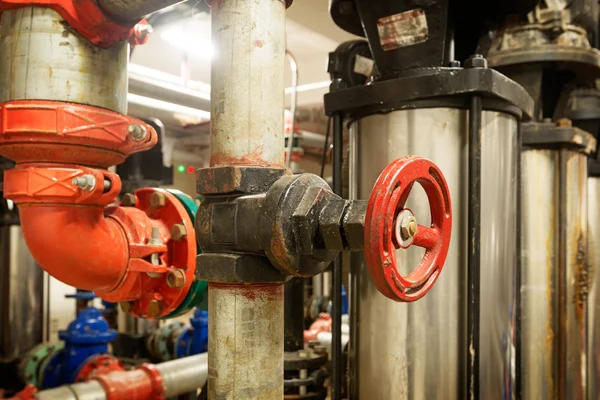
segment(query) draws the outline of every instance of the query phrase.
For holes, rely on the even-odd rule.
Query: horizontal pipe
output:
[[[165,392],[164,396],[168,398],[192,392],[203,386],[206,381],[208,373],[208,364],[207,353],[196,355],[155,365],[161,376]],[[63,386],[58,388],[42,391],[36,395],[39,400],[108,400],[104,386],[95,380],[89,382]],[[127,383],[133,375],[139,375],[140,370],[113,372],[107,376],[110,381],[116,380]],[[110,392],[110,400],[134,400],[129,392]],[[145,392],[144,388],[140,388],[140,393]]]
[[[183,2],[185,0],[98,0],[98,3],[105,14],[112,18],[114,21],[127,22],[137,21],[150,14],[173,5]]]

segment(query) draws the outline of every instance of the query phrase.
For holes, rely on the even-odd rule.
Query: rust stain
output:
[[[248,166],[271,167],[282,167],[282,163],[271,163],[264,159],[264,150],[263,146],[260,146],[250,153],[239,158],[227,154],[211,152],[210,165],[212,167],[231,165],[236,166]]]
[[[264,41],[260,40],[255,40],[254,42],[254,46],[257,47],[262,48],[264,45]]]
[[[556,232],[555,228],[556,224],[556,216],[554,212],[550,212],[551,219],[550,224],[551,229],[547,236],[546,243],[546,280],[547,278],[546,288],[547,310],[553,310],[553,303],[555,287],[553,287],[553,276],[554,272],[553,263],[553,254],[555,250],[554,239]],[[553,353],[555,337],[551,318],[546,318],[546,334],[544,346],[546,355],[551,356]],[[552,363],[546,363],[545,371],[547,387],[549,388],[549,397],[554,399],[554,379]]]

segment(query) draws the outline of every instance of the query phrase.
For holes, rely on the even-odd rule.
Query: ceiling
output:
[[[131,62],[174,75],[187,74],[189,79],[210,84],[210,16],[197,0],[189,0],[183,18],[170,18],[171,22],[155,25],[155,29],[147,44],[134,48]],[[288,10],[286,22],[287,48],[297,59],[299,75],[299,86],[318,82],[324,83],[330,79],[326,71],[327,56],[339,43],[356,37],[339,29],[330,19],[328,11],[328,2],[324,0],[296,0]],[[298,95],[298,105],[320,103],[327,88],[323,87],[315,90],[301,91]],[[291,86],[291,74],[288,65],[286,71],[286,87]],[[168,40],[176,43],[172,44]]]

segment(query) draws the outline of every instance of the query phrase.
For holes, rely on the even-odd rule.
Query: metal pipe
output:
[[[131,22],[138,21],[147,15],[176,4],[184,2],[184,0],[98,0],[98,4],[104,12],[106,14],[114,20],[122,22]]]
[[[205,111],[210,111],[210,97],[207,93],[203,93],[198,90],[193,90],[180,85],[155,79],[152,77],[130,69],[129,74],[129,93],[150,98],[158,99],[162,101],[180,105],[194,109]]]
[[[0,102],[31,99],[60,101],[85,104],[109,109],[127,115],[127,85],[128,43],[124,41],[116,44],[107,49],[96,47],[85,38],[72,29],[56,11],[41,7],[27,7],[2,11],[0,26]]]
[[[304,348],[304,300],[305,278],[294,278],[287,281],[284,285],[284,351],[289,352],[295,352]]]
[[[188,357],[155,365],[161,376],[165,393],[167,398],[193,392],[202,387],[207,380],[208,370],[208,358],[206,353]],[[98,400],[113,399],[126,400],[124,396],[120,396],[118,392],[111,392],[109,397],[104,386],[96,380],[93,380],[88,382],[62,386],[58,388],[42,391],[37,394],[38,400]],[[120,375],[122,381],[128,381],[122,376],[125,374],[139,374],[139,370],[134,370],[125,372],[114,372],[106,376],[121,374]]]
[[[214,56],[211,67],[211,167],[227,165],[246,165],[281,168],[284,164],[284,133],[283,129],[284,99],[285,6],[282,1],[261,0],[240,2],[211,0],[212,39],[218,53]]]
[[[208,358],[209,362],[208,399],[251,400],[249,399],[278,400],[283,399],[283,359],[284,293],[282,284],[244,285],[229,285],[209,283],[209,315],[218,317],[209,317],[209,341]]]
[[[600,250],[598,250],[598,244],[600,240],[600,177],[595,176],[588,178],[588,252],[590,275],[590,294],[588,302],[588,351],[587,368],[588,400],[600,398]]]
[[[363,255],[351,254],[350,259],[349,288],[348,293],[350,328],[349,336],[350,340],[348,352],[348,360],[349,386],[348,391],[350,400],[354,400],[358,398],[359,388],[358,389],[359,380],[357,363],[361,363],[358,356],[359,336],[359,330],[357,326],[360,320],[359,293],[360,288],[359,284],[359,280]],[[358,199],[359,187],[358,188],[359,180],[358,173],[360,170],[358,149],[360,132],[360,123],[351,123],[349,130],[349,155],[348,159],[349,167],[349,199],[354,200]]]
[[[469,236],[468,245],[468,282],[467,323],[468,345],[466,356],[468,360],[467,369],[467,387],[470,400],[479,399],[480,324],[480,255],[481,207],[481,140],[482,128],[481,124],[482,102],[480,96],[472,96],[469,111],[469,177],[468,196],[469,202],[468,225]]]
[[[341,330],[342,318],[342,263],[341,254],[334,260],[333,271],[332,308],[332,392],[332,400],[340,400],[342,397],[343,371],[342,348],[342,334]],[[343,117],[340,113],[333,116],[333,188],[335,194],[342,195],[342,173],[343,151]]]
[[[291,155],[293,148],[293,137],[296,118],[297,98],[298,76],[298,68],[296,60],[292,53],[286,50],[286,56],[289,61],[292,77],[291,109],[292,119],[292,127],[288,143],[286,155],[286,161],[285,165],[289,170],[291,163]]]

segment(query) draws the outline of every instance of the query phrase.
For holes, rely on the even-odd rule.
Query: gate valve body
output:
[[[391,299],[408,302],[417,300],[426,294],[441,272],[449,246],[451,229],[451,208],[449,191],[441,171],[428,159],[412,156],[397,160],[388,166],[375,185],[370,200],[345,200],[334,194],[324,180],[313,174],[290,175],[265,168],[235,167],[208,168],[198,171],[198,191],[205,195],[195,223],[198,240],[204,253],[199,256],[197,278],[217,283],[251,283],[284,281],[288,276],[309,277],[323,272],[341,251],[364,251],[371,276],[380,292]],[[414,182],[421,184],[428,195],[432,219],[431,227],[419,225],[411,211],[403,208]],[[414,244],[427,249],[424,257],[413,273],[404,278],[396,269],[395,248],[406,248]],[[249,192],[265,186],[269,188],[267,192],[261,194]]]

